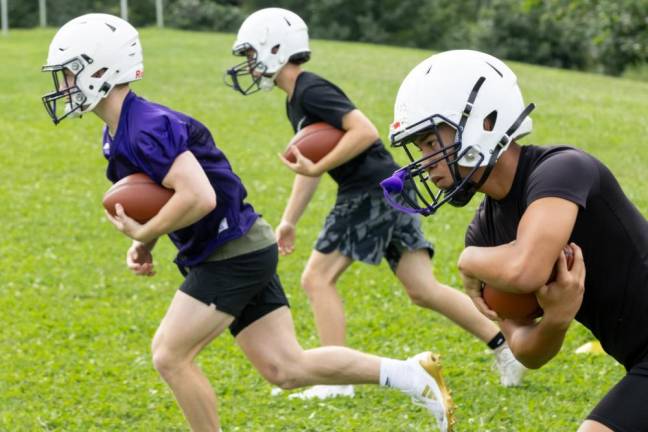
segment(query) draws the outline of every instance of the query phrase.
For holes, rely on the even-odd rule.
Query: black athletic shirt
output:
[[[310,124],[322,121],[342,130],[342,122],[345,115],[356,108],[342,90],[330,82],[310,72],[302,72],[297,78],[293,95],[291,99],[286,101],[287,114],[295,132]],[[373,191],[380,193],[379,182],[390,176],[398,167],[391,155],[385,148],[383,142],[379,139],[366,150],[347,162],[330,170],[329,174],[338,184],[338,195],[352,194],[364,191]]]
[[[509,195],[499,201],[486,197],[480,206],[466,233],[466,245],[491,247],[514,241],[519,222],[525,210],[533,201],[545,197],[559,197],[575,203],[580,207],[570,241],[582,247],[586,269],[584,300],[575,318],[593,332],[607,352],[628,369],[648,355],[648,221],[627,198],[612,173],[598,160],[580,150],[565,146],[555,147],[523,146],[521,150],[518,166]]]

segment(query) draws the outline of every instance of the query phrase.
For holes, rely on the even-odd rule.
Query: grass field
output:
[[[0,431],[180,431],[188,429],[173,397],[151,365],[149,351],[151,337],[181,279],[172,261],[174,249],[166,239],[156,248],[157,276],[151,279],[131,277],[123,262],[129,242],[104,219],[100,198],[109,185],[104,176],[105,162],[101,154],[100,122],[92,115],[53,127],[41,104],[40,96],[51,89],[51,77],[40,73],[54,29],[14,32],[0,40],[0,163],[0,194],[2,230],[0,250]],[[385,264],[378,267],[354,265],[340,282],[348,317],[349,344],[361,350],[402,358],[430,348],[443,354],[446,375],[458,405],[458,431],[572,431],[623,373],[622,367],[606,356],[590,357],[573,354],[574,348],[591,339],[587,329],[573,324],[561,353],[544,368],[530,374],[521,389],[500,388],[484,345],[438,315],[412,306]],[[142,33],[147,77],[133,88],[141,95],[194,116],[208,126],[248,188],[250,201],[273,224],[278,223],[293,177],[275,157],[292,135],[280,91],[243,98],[222,85],[222,70],[238,61],[229,54],[233,35],[143,29]],[[514,64],[527,100],[538,104],[533,116],[536,130],[525,142],[540,144],[568,143],[588,150],[607,163],[644,214],[648,213],[645,173],[648,165],[648,83]],[[198,359],[219,395],[224,431],[419,431],[432,429],[432,419],[400,393],[367,386],[358,389],[356,398],[317,402],[295,402],[282,395],[270,398],[270,387],[245,360],[227,333],[204,351]],[[396,91],[404,75],[429,53],[419,50],[313,40],[313,61],[307,67],[339,84],[376,124],[385,140]],[[317,346],[312,317],[298,279],[326,212],[334,202],[335,184],[326,179],[299,226],[297,252],[280,262],[280,274],[291,301],[300,342],[306,347]],[[426,232],[436,245],[435,272],[441,280],[457,286],[456,260],[462,248],[463,233],[478,200],[465,209],[446,208],[424,222]]]

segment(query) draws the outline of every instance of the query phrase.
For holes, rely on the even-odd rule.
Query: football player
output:
[[[278,87],[286,93],[287,116],[295,132],[315,122],[325,122],[345,132],[336,147],[315,164],[298,152],[295,164],[283,158],[283,163],[297,174],[280,224],[275,229],[280,252],[285,256],[294,250],[297,224],[313,195],[323,174],[327,172],[338,185],[336,202],[326,219],[303,273],[301,280],[313,310],[321,345],[345,345],[345,318],[342,300],[336,288],[336,282],[354,261],[377,265],[384,257],[414,304],[441,313],[486,343],[494,352],[503,386],[519,385],[526,369],[515,360],[497,326],[479,314],[466,295],[436,280],[429,262],[434,250],[422,233],[418,216],[403,214],[392,209],[383,199],[379,183],[398,168],[390,153],[386,150],[373,123],[354,105],[339,87],[314,73],[303,70],[301,65],[309,60],[311,54],[307,26],[303,20],[293,12],[279,8],[266,8],[251,14],[240,27],[233,49],[235,55],[245,57],[244,61],[227,71],[226,77],[233,88],[245,95]],[[291,396],[304,398],[342,396],[353,396],[353,387],[319,386]]]
[[[627,374],[592,411],[580,427],[581,432],[617,431],[624,432],[648,430],[648,281],[648,222],[628,198],[609,169],[592,155],[570,146],[542,147],[518,144],[518,140],[532,131],[531,113],[534,104],[525,105],[514,72],[497,58],[476,51],[458,50],[437,54],[423,61],[410,72],[399,88],[390,135],[393,145],[405,149],[412,162],[383,183],[387,198],[406,211],[430,215],[446,203],[460,207],[466,205],[478,190],[485,196],[466,232],[466,245],[458,264],[467,291],[478,308],[488,317],[498,319],[497,314],[488,308],[481,295],[481,283],[487,283],[512,293],[535,293],[545,314],[538,320],[520,321],[507,319],[498,321],[516,357],[529,368],[540,368],[558,353],[571,322],[575,319],[593,332],[607,352],[626,368]],[[411,200],[404,206],[393,198],[401,195],[405,184],[417,187],[417,200]],[[563,248],[568,243],[575,254],[574,266],[568,271]],[[557,261],[557,281],[545,285]]]
[[[439,358],[427,351],[403,361],[369,355],[343,347],[331,347],[303,350],[296,339],[287,299],[276,272],[278,249],[272,228],[245,202],[246,190],[221,150],[216,147],[208,129],[194,118],[142,98],[130,90],[129,84],[143,77],[143,58],[138,32],[126,21],[107,14],[88,14],[74,19],[61,27],[51,42],[45,72],[52,73],[55,89],[42,99],[54,123],[93,111],[104,123],[103,153],[108,162],[107,176],[113,183],[136,172],[143,172],[161,186],[174,190],[173,196],[149,222],[141,224],[130,218],[121,205],[116,204],[116,216],[107,215],[116,228],[134,241],[126,254],[127,267],[137,275],[154,275],[153,248],[158,238],[167,234],[178,249],[175,261],[185,276],[153,338],[152,353],[154,366],[172,390],[192,430],[214,432],[220,429],[215,396],[208,380],[195,362],[195,357],[228,327],[247,358],[268,381],[283,388],[293,388],[317,384],[338,384],[371,383],[400,389],[433,414],[441,430],[449,430],[452,425],[452,401],[441,376]]]

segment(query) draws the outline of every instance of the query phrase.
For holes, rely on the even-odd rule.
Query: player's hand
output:
[[[279,157],[284,164],[290,169],[296,173],[306,176],[313,177],[318,177],[322,175],[323,171],[314,163],[303,155],[296,146],[292,146],[292,151],[296,158],[296,160],[294,163],[285,158],[282,154],[279,154]]]
[[[544,315],[543,320],[549,320],[558,324],[567,325],[574,319],[581,306],[584,294],[584,284],[586,271],[582,251],[575,243],[571,243],[570,246],[574,254],[574,260],[571,270],[568,269],[565,254],[561,250],[555,281],[544,286],[539,289],[536,294],[540,305],[544,311]]]
[[[111,215],[107,210],[104,210],[107,217],[114,226],[120,231],[132,239],[143,243],[147,243],[153,240],[155,238],[148,238],[145,234],[144,225],[131,218],[126,214],[122,205],[117,203],[115,206],[115,216]]]
[[[127,267],[135,274],[141,276],[152,276],[155,274],[152,253],[150,249],[146,244],[136,241],[134,241],[129,249],[127,253],[126,260]]]
[[[481,313],[492,320],[499,320],[499,317],[496,312],[489,308],[482,296],[482,282],[461,272],[460,272],[463,282],[464,289],[467,294]]]
[[[296,235],[296,229],[295,225],[288,222],[282,220],[276,229],[275,233],[280,254],[283,255],[287,255],[291,254],[294,250],[295,239]]]

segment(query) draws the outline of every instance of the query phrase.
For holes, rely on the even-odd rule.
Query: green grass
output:
[[[132,277],[123,264],[128,243],[103,217],[100,199],[107,187],[100,141],[101,123],[92,115],[53,127],[38,98],[52,87],[50,78],[39,72],[54,30],[13,31],[0,41],[2,64],[0,68],[0,192],[2,231],[0,246],[0,431],[179,431],[188,429],[172,395],[151,366],[149,351],[151,337],[181,279],[171,261],[175,251],[166,239],[155,249],[159,274],[150,280]],[[349,345],[364,350],[400,359],[429,348],[443,353],[446,374],[458,405],[459,431],[541,431],[573,430],[624,371],[607,356],[581,357],[572,352],[591,337],[581,325],[573,325],[561,353],[543,369],[529,374],[523,388],[501,389],[483,345],[439,315],[410,305],[404,292],[384,264],[378,267],[354,265],[339,282],[348,315]],[[273,224],[278,223],[293,177],[275,157],[291,136],[281,91],[244,98],[222,85],[221,72],[237,60],[229,54],[233,36],[148,29],[142,31],[147,77],[133,87],[139,94],[189,114],[205,122],[247,186],[252,204]],[[648,83],[514,64],[527,100],[536,102],[535,132],[525,141],[540,144],[569,143],[591,152],[609,165],[644,215],[648,209],[648,193],[645,188]],[[270,397],[270,387],[244,359],[228,334],[223,336],[202,353],[198,359],[219,395],[225,431],[428,431],[433,421],[398,392],[367,386],[359,388],[355,399],[320,402],[290,402],[286,396]],[[405,73],[430,53],[426,51],[313,40],[314,57],[308,68],[339,84],[386,136],[396,92]],[[334,201],[335,185],[326,179],[299,226],[297,253],[280,261],[280,273],[292,304],[299,339],[305,347],[317,346],[312,317],[298,279],[325,214]],[[425,222],[425,230],[437,247],[434,269],[440,279],[457,286],[456,260],[462,248],[463,234],[477,200],[465,209],[447,208]]]

